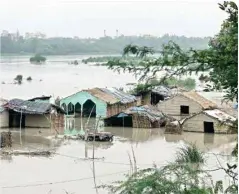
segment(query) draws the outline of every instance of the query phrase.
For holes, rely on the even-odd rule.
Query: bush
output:
[[[23,76],[21,75],[17,75],[14,80],[16,80],[18,83],[19,84],[23,83],[22,82]]]
[[[197,145],[187,145],[187,146],[182,148],[177,152],[177,156],[176,161],[178,163],[204,163],[205,159],[204,160],[204,155],[200,152],[196,146]]]
[[[32,79],[30,75],[27,79],[27,81],[31,81]]]
[[[171,77],[173,78],[169,78],[164,81],[164,84],[170,87],[171,86],[175,86],[182,87],[189,90],[195,89],[196,85],[196,83],[195,79],[190,78],[184,79],[179,79],[175,78]]]
[[[42,63],[46,61],[46,58],[38,54],[34,55],[36,56],[30,58],[30,62],[33,63]]]

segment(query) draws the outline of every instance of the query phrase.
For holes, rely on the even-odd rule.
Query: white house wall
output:
[[[204,121],[207,122],[213,122],[214,124],[214,133],[227,133],[228,129],[228,127],[224,125],[220,125],[220,124],[217,119],[215,119],[202,113],[200,114],[199,114],[186,120],[183,124],[182,127],[183,127],[183,131],[200,132],[204,132]]]
[[[8,128],[9,126],[9,112],[5,110],[6,111],[0,112],[0,128]]]
[[[180,110],[181,112],[180,105],[189,106],[189,114],[197,113],[201,111],[202,109],[202,107],[196,102],[183,96],[178,95],[174,97],[165,101],[158,103],[158,109],[164,113],[174,117],[177,119],[182,119]]]

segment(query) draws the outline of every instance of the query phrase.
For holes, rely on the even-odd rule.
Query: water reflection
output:
[[[62,142],[61,140],[53,139],[48,138],[48,136],[53,134],[53,131],[50,129],[41,129],[41,133],[40,134],[38,129],[25,128],[27,129],[23,129],[21,132],[17,129],[8,129],[11,131],[12,135],[12,148],[10,149],[17,150],[42,150],[40,149],[45,150],[54,149],[60,146]]]

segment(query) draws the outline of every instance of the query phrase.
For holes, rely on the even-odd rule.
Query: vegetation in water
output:
[[[27,77],[26,81],[27,80],[28,81],[32,81],[32,79],[31,76]]]
[[[36,54],[35,56],[30,58],[30,62],[33,63],[44,63],[46,61],[46,57],[41,56],[40,54]]]
[[[109,61],[121,60],[125,61],[129,61],[134,60],[134,61],[139,60],[134,57],[126,56],[128,57],[124,56],[126,57],[118,56],[103,56],[101,57],[90,57],[86,59],[83,59],[82,62],[86,64],[89,63],[107,63]]]
[[[68,64],[72,64],[77,65],[80,63],[76,60],[72,61]]]
[[[171,87],[175,86],[173,87],[181,87],[186,89],[187,90],[191,90],[195,89],[196,85],[196,83],[195,79],[189,78],[183,79],[179,79],[173,77],[165,79],[163,83],[167,86]]]
[[[177,154],[176,161],[178,163],[204,163],[205,161],[205,159],[203,153],[199,151],[195,144],[191,144],[193,145],[188,145],[185,147],[180,148],[180,149]]]
[[[186,89],[186,90],[190,90],[195,89],[196,85],[196,81],[194,79],[190,78],[183,79],[179,79],[171,77],[164,80],[164,82],[161,82],[161,80],[155,79],[148,80],[148,82],[144,83],[140,83],[135,85],[134,88],[129,92],[136,95],[139,95],[150,91],[154,88],[160,85],[162,85],[166,86],[170,88],[179,87]]]
[[[23,79],[23,76],[19,74],[20,75],[18,75],[13,79],[19,83],[17,84],[21,84]]]
[[[180,149],[176,154],[177,158],[175,162],[169,163],[159,168],[155,165],[151,168],[140,170],[135,169],[131,175],[127,175],[125,180],[116,182],[110,185],[103,185],[99,187],[108,189],[110,193],[121,194],[169,194],[217,194],[222,193],[233,194],[237,193],[238,186],[237,183],[237,171],[235,167],[229,165],[225,168],[221,166],[217,168],[213,169],[207,169],[205,163],[204,154],[198,150],[194,145],[189,145],[184,148]],[[208,173],[211,171],[220,171],[224,172],[230,178],[231,182],[228,187],[224,187],[223,183],[222,181],[212,182],[212,176]]]

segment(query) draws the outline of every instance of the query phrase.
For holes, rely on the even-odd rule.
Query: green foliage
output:
[[[103,37],[98,39],[92,38],[85,39],[81,39],[57,37],[44,39],[36,38],[23,38],[22,36],[17,39],[13,39],[10,34],[7,36],[1,36],[1,54],[7,53],[9,54],[13,53],[17,54],[32,53],[39,53],[43,55],[61,55],[70,54],[93,53],[98,53],[96,54],[105,53],[121,53],[124,46],[131,43],[136,44],[141,46],[145,46],[152,47],[158,50],[161,49],[162,45],[166,43],[170,40],[172,40],[180,45],[183,49],[188,49],[192,47],[199,49],[207,48],[207,42],[209,41],[209,37],[201,38],[170,35],[165,35],[161,37],[131,36],[121,36],[113,38],[109,37]]]
[[[237,182],[234,181],[226,188],[223,187],[223,181],[218,181],[214,184],[212,180],[212,177],[209,173],[210,170],[203,170],[206,168],[195,168],[195,165],[191,164],[199,164],[204,165],[204,154],[198,150],[195,145],[189,145],[181,149],[176,153],[177,157],[176,161],[160,168],[155,167],[141,170],[138,171],[129,176],[126,176],[126,180],[116,182],[112,185],[102,185],[101,188],[107,188],[111,193],[120,194],[220,194],[222,193],[233,194],[237,193]],[[231,181],[232,181],[234,174],[237,178],[237,172],[235,171],[230,174],[229,169],[236,168],[228,166],[230,167],[228,169],[220,168],[214,170],[222,170],[228,175]]]
[[[195,144],[191,145],[187,145],[186,147],[183,147],[178,151],[176,161],[178,163],[204,163],[205,161],[203,153],[199,151]]]
[[[42,63],[46,61],[46,58],[40,55],[41,54],[36,54],[35,56],[30,58],[30,62],[33,63]]]
[[[137,63],[137,62],[141,61],[140,60],[134,57],[126,56],[104,56],[100,57],[90,57],[86,59],[83,59],[82,62],[86,64],[89,63],[96,63],[105,64],[110,61],[115,61],[128,62],[132,62],[132,61]]]
[[[171,86],[175,86],[184,88],[188,90],[190,90],[195,89],[196,85],[196,83],[195,79],[189,78],[183,79],[179,79],[172,77],[171,78],[167,78],[164,82],[165,85],[170,87]]]
[[[171,40],[166,44],[162,48],[159,52],[160,56],[150,60],[145,59],[146,56],[153,55],[152,48],[142,47],[135,45],[129,45],[125,47],[124,54],[132,54],[141,59],[140,65],[132,63],[112,61],[108,63],[108,68],[118,71],[128,71],[138,76],[140,81],[151,78],[161,71],[167,71],[166,75],[161,78],[161,82],[163,82],[168,78],[174,77],[180,75],[184,75],[206,71],[208,71],[210,76],[210,80],[213,84],[213,89],[222,89],[227,92],[226,99],[230,100],[237,99],[238,95],[238,43],[238,12],[236,4],[233,2],[225,2],[222,6],[220,3],[220,8],[228,14],[228,18],[223,23],[220,31],[209,43],[207,49],[200,50],[195,48],[194,49],[186,50],[182,48],[176,43]]]
[[[191,78],[183,79],[179,79],[171,77],[172,78],[168,78],[162,82],[160,80],[156,79],[151,79],[146,82],[147,83],[140,83],[136,85],[135,86],[130,93],[137,95],[149,92],[150,91],[154,88],[158,86],[163,84],[164,85],[169,87],[181,87],[186,89],[189,90],[195,89],[196,84],[195,80]]]
[[[13,79],[15,80],[19,83],[17,84],[21,84],[23,79],[23,76],[19,74],[20,75],[18,75]]]

